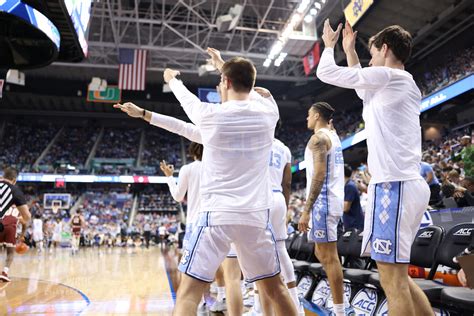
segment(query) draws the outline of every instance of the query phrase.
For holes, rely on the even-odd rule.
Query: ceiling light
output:
[[[313,19],[313,16],[311,15],[306,15],[304,19],[305,22],[307,23],[311,23]]]
[[[318,11],[316,10],[318,9],[313,8],[311,9],[310,10],[310,14],[314,16],[316,16]]]
[[[321,9],[321,4],[319,2],[315,2],[314,4],[315,8],[319,9],[317,10]]]
[[[269,67],[271,63],[271,59],[268,58],[264,61],[263,66],[267,68]]]

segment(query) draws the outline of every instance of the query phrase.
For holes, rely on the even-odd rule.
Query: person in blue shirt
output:
[[[360,202],[360,195],[356,185],[351,178],[352,173],[352,169],[349,165],[345,164],[344,169],[345,176],[344,199],[344,206],[343,223],[345,232],[346,231],[356,227],[360,231],[362,231],[364,227],[364,216]]]
[[[440,186],[439,181],[434,173],[433,169],[429,163],[421,161],[420,166],[420,175],[425,179],[428,184],[430,188],[431,193],[430,198],[430,204],[435,204],[440,201]]]

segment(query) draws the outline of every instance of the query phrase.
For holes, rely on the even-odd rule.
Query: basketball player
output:
[[[72,253],[75,254],[79,250],[81,233],[82,229],[85,227],[85,223],[86,223],[84,218],[81,214],[81,210],[80,209],[76,210],[76,214],[73,215],[70,220],[70,224],[72,232],[72,239],[71,243],[72,249]]]
[[[338,67],[334,59],[334,47],[338,39],[342,24],[334,31],[327,20],[324,26],[323,39],[326,47],[322,55],[316,74],[323,82],[345,88],[355,89],[357,94],[363,101],[363,117],[367,131],[368,167],[372,177],[370,182],[368,208],[365,214],[365,226],[362,252],[371,254],[372,259],[377,262],[381,284],[387,297],[390,315],[432,315],[433,311],[426,296],[408,275],[408,268],[411,246],[430,197],[429,187],[419,173],[419,167],[421,160],[421,131],[419,119],[421,104],[421,94],[410,73],[405,71],[404,66],[410,55],[412,46],[412,39],[410,34],[399,25],[389,26],[370,38],[368,46],[372,57],[367,68],[361,68],[355,48],[356,33],[347,22],[343,32],[343,49],[346,54],[349,67]]]
[[[38,249],[39,254],[43,251],[43,242],[44,238],[43,229],[43,222],[41,218],[41,213],[37,212],[34,217],[35,217],[33,221],[32,228],[33,226],[33,239],[35,243],[35,245]]]
[[[204,147],[201,184],[201,211],[190,241],[178,268],[184,273],[177,297],[177,303],[174,311],[174,315],[195,314],[196,308],[207,282],[212,282],[217,269],[229,251],[231,243],[234,243],[245,278],[248,282],[256,281],[262,290],[268,294],[274,304],[277,315],[296,315],[296,310],[286,288],[278,275],[280,271],[277,253],[273,236],[269,228],[269,210],[272,206],[272,196],[268,173],[268,157],[271,149],[275,125],[278,118],[278,108],[252,91],[256,74],[255,68],[251,62],[243,58],[234,58],[222,64],[220,88],[223,103],[219,105],[203,103],[184,86],[176,77],[180,73],[167,68],[164,73],[164,78],[192,122],[200,128]]]
[[[54,224],[53,229],[53,233],[52,240],[54,248],[58,248],[57,247],[60,243],[61,239],[62,227],[62,222],[60,218],[57,218],[55,223]]]
[[[331,127],[330,122],[335,111],[328,103],[318,102],[309,107],[307,120],[308,128],[314,131],[314,135],[310,139],[305,150],[306,172],[307,183],[306,188],[306,203],[299,222],[299,230],[305,232],[311,227],[309,238],[315,242],[315,254],[323,266],[327,274],[334,303],[334,313],[338,316],[344,316],[347,308],[349,313],[349,305],[344,306],[343,280],[342,269],[337,251],[337,227],[343,213],[344,195],[344,166],[341,143],[337,134]],[[311,225],[308,225],[311,217]]]
[[[0,277],[0,282],[10,282],[8,275],[9,269],[13,261],[15,250],[16,238],[16,234],[18,219],[21,215],[23,222],[22,232],[19,239],[23,241],[27,225],[31,218],[28,206],[26,204],[26,200],[21,190],[15,185],[17,180],[18,172],[13,168],[7,167],[4,171],[3,177],[0,180],[0,245],[5,245],[7,253],[5,264]]]

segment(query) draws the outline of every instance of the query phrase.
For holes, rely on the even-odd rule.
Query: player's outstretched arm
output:
[[[200,101],[199,98],[188,90],[181,81],[176,78],[181,72],[167,68],[164,72],[164,81],[168,83],[173,93],[180,103],[186,113],[190,119],[195,125],[200,126],[203,111],[205,111],[209,108],[209,104]]]
[[[170,164],[167,164],[164,159],[160,164],[160,168],[167,178],[167,183],[169,187],[170,192],[174,200],[178,202],[182,202],[187,192],[188,184],[188,169],[185,165],[181,168],[178,176],[178,185],[173,177],[174,171],[174,166]]]
[[[326,20],[323,32],[323,39],[326,46],[321,57],[317,70],[317,77],[322,81],[326,83],[344,88],[357,89],[364,89],[371,90],[380,88],[386,85],[390,79],[391,72],[385,67],[370,67],[366,68],[350,67],[343,67],[336,65],[334,57],[334,47],[342,28],[341,24],[335,32],[331,27],[328,20]],[[346,38],[347,46],[352,45],[352,39]],[[355,46],[355,38],[353,38],[354,44]],[[352,56],[353,60],[356,57]],[[355,63],[355,60],[350,61]]]
[[[149,111],[137,106],[131,102],[127,102],[123,104],[115,104],[114,107],[119,109],[131,117],[137,118],[141,118],[153,125],[164,129],[184,137],[194,142],[202,143],[202,140],[199,128],[193,124],[185,122],[176,118]]]

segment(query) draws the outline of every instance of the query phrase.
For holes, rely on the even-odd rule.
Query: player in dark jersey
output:
[[[7,254],[4,268],[0,276],[0,282],[10,282],[8,275],[9,269],[13,261],[15,250],[17,224],[21,215],[23,227],[22,232],[20,236],[20,240],[24,240],[24,234],[26,231],[26,227],[30,220],[31,216],[23,192],[15,185],[17,180],[18,172],[13,168],[5,168],[3,177],[0,180],[0,246],[4,245],[7,249]]]
[[[78,209],[75,214],[71,217],[70,223],[72,234],[72,242],[71,240],[72,252],[73,254],[77,252],[79,248],[80,242],[81,233],[82,229],[85,225],[85,220],[81,214],[81,211]]]

